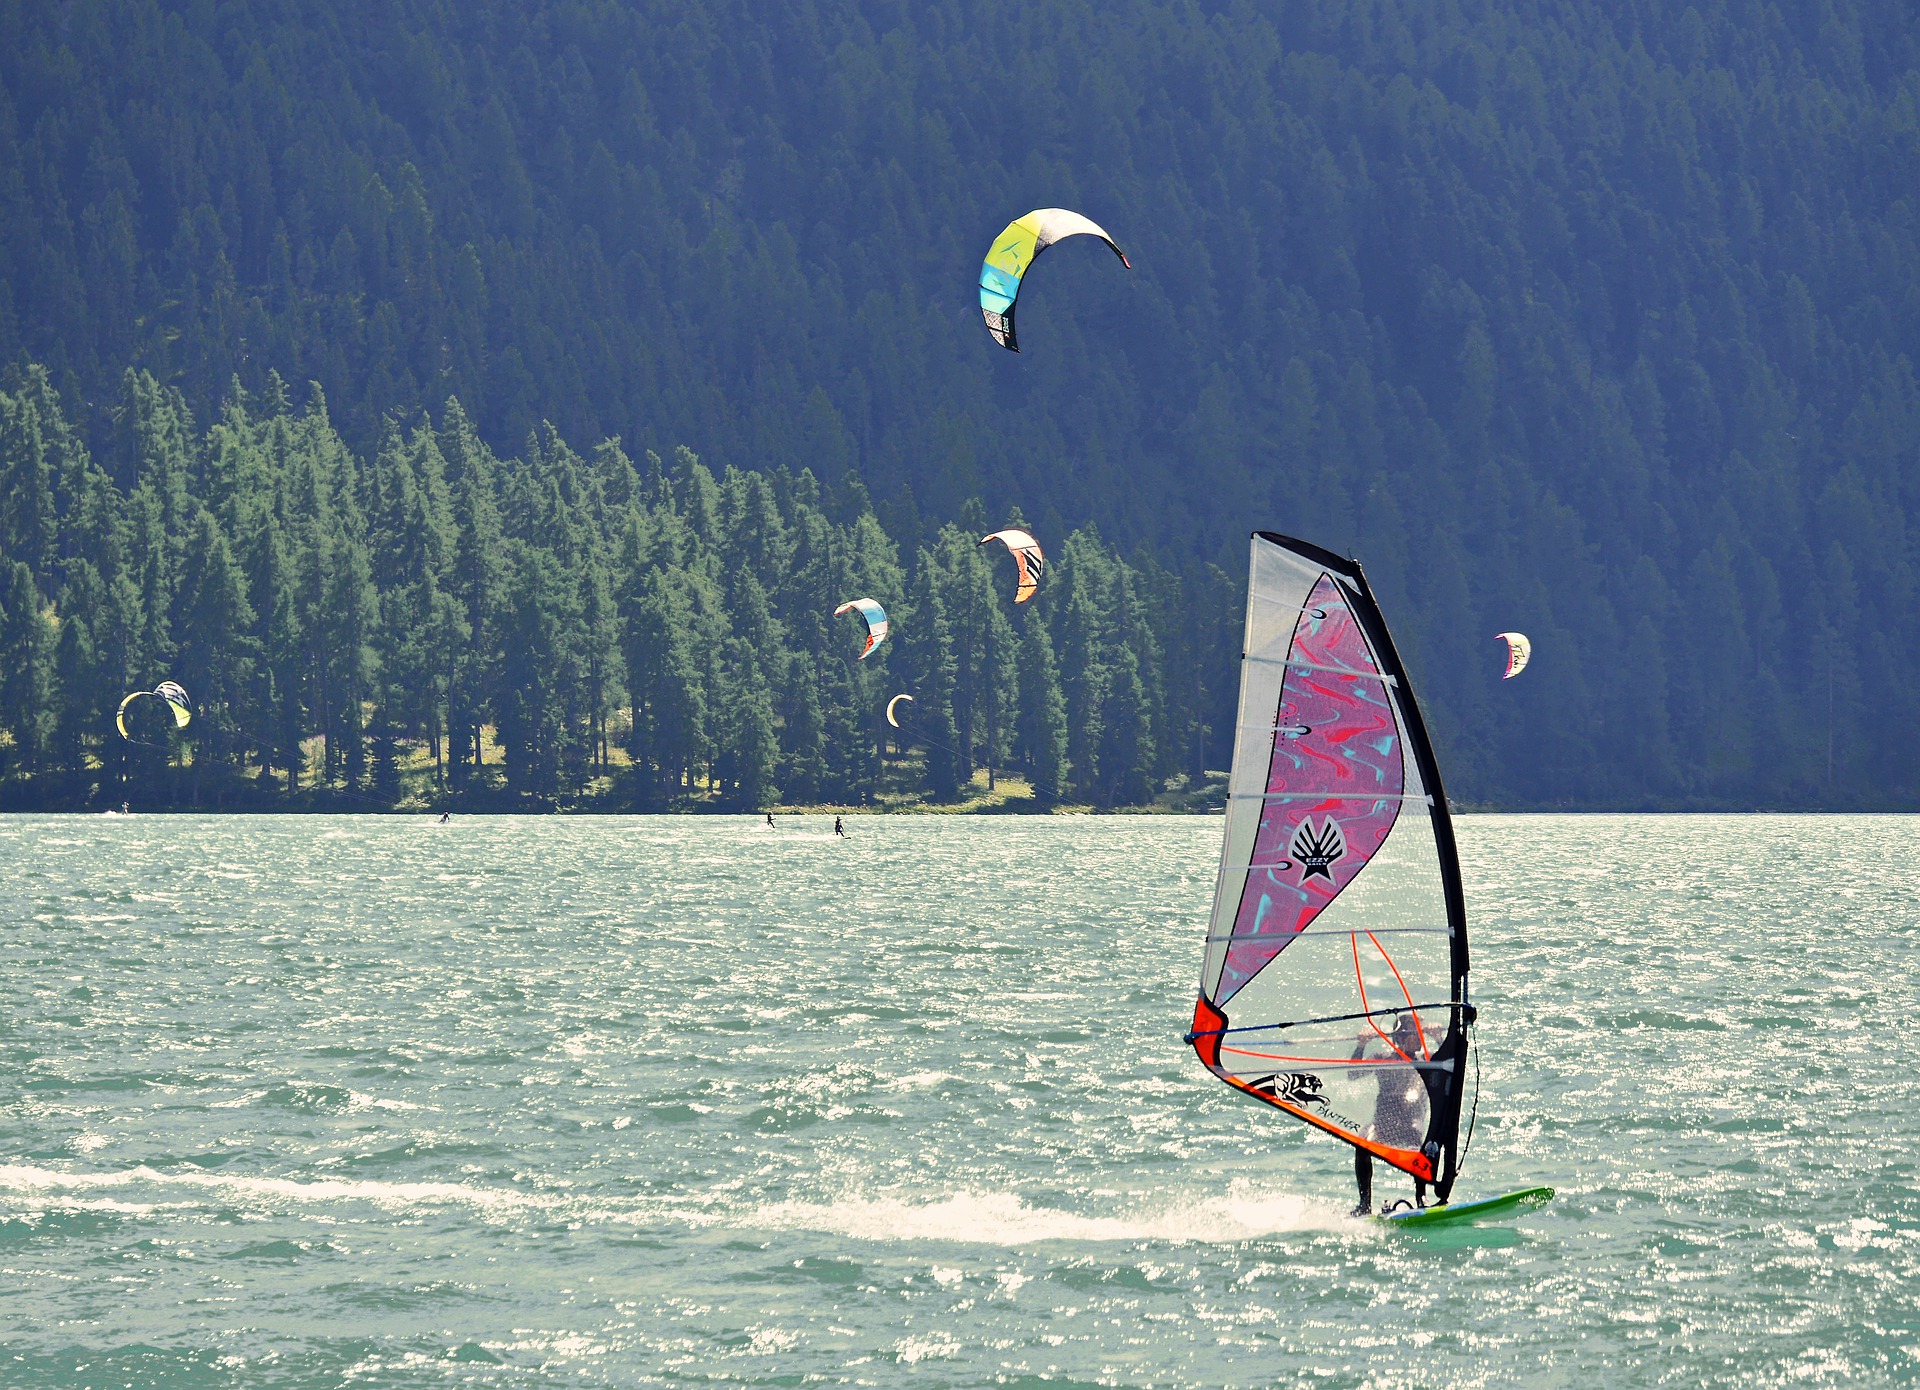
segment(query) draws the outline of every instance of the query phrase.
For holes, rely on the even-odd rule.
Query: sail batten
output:
[[[1374,928],[1374,934],[1383,935],[1428,934],[1451,935],[1451,927],[1414,927],[1402,926]],[[1307,928],[1293,934],[1297,936],[1347,936],[1352,934],[1345,931],[1330,931]],[[1220,936],[1209,934],[1206,938],[1207,942],[1228,941],[1235,939],[1232,935]]]
[[[1341,666],[1318,664],[1308,661],[1275,659],[1248,655],[1242,658],[1246,664],[1286,666],[1290,668],[1379,681],[1389,685],[1395,684],[1395,678],[1389,674],[1359,670]]]
[[[1252,540],[1239,705],[1224,838],[1191,1042],[1204,1064],[1228,1084],[1447,1191],[1454,1179],[1467,1008],[1465,919],[1450,820],[1422,718],[1360,565],[1303,542],[1259,532]]]
[[[1422,801],[1431,802],[1430,794],[1404,794],[1388,795],[1375,792],[1340,792],[1321,789],[1314,790],[1259,793],[1228,793],[1227,800],[1259,801],[1306,800]]]

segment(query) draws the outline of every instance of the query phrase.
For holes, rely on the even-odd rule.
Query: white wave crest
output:
[[[1206,1198],[1125,1205],[1105,1215],[1086,1215],[1030,1204],[1016,1194],[963,1192],[932,1201],[850,1196],[826,1203],[786,1202],[763,1205],[726,1224],[763,1228],[824,1231],[874,1241],[929,1240],[1008,1246],[1054,1241],[1103,1242],[1234,1243],[1291,1232],[1350,1229],[1352,1221],[1330,1206],[1287,1193],[1240,1191]]]
[[[556,1199],[540,1195],[442,1182],[389,1182],[337,1179],[296,1180],[199,1171],[165,1173],[144,1165],[116,1172],[72,1173],[29,1166],[0,1164],[0,1192],[49,1196],[131,1187],[168,1189],[176,1199],[186,1190],[215,1194],[229,1201],[306,1204],[360,1201],[396,1209],[428,1204],[458,1204],[486,1210],[550,1207]]]

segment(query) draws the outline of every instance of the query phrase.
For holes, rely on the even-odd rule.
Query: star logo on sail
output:
[[[1325,817],[1318,829],[1314,827],[1311,817],[1305,818],[1295,830],[1288,847],[1289,856],[1303,869],[1302,883],[1316,875],[1333,881],[1332,866],[1347,855],[1347,846],[1344,834],[1337,820],[1330,816]]]

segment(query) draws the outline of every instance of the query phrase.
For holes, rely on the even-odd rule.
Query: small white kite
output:
[[[1531,654],[1531,641],[1524,633],[1510,631],[1497,634],[1495,639],[1506,642],[1508,649],[1507,667],[1502,679],[1511,679],[1519,674],[1528,664]]]

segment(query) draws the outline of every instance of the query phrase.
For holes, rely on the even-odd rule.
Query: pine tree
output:
[[[45,381],[44,369],[35,368],[26,389],[15,395],[0,394],[0,553],[26,565],[38,584],[54,579],[54,564],[60,543],[61,519],[55,493],[57,461],[48,433],[52,423],[43,416],[41,392],[32,388]]]
[[[248,600],[246,578],[222,527],[210,511],[202,509],[193,523],[183,567],[179,606],[177,662],[181,675],[189,675],[199,726],[194,736],[196,789],[208,764],[218,768],[235,761],[252,715],[245,703],[255,657],[249,633],[255,618]]]
[[[454,540],[448,584],[455,620],[436,625],[436,657],[443,670],[446,691],[449,771],[456,790],[464,787],[483,757],[482,730],[499,684],[500,638],[495,617],[502,606],[501,531],[495,495],[495,461],[457,400],[449,400],[439,440],[448,480]]]
[[[649,570],[639,580],[639,591],[630,607],[624,637],[630,704],[630,753],[640,780],[641,800],[656,806],[691,789],[709,750],[708,693],[694,637],[695,614],[690,584],[684,570]]]
[[[64,564],[68,577],[58,599],[59,629],[55,657],[56,725],[54,733],[54,760],[63,770],[76,775],[87,772],[89,755],[98,754],[103,765],[108,761],[104,743],[120,692],[115,685],[116,673],[103,667],[94,631],[102,622],[109,592],[92,561],[75,557]]]
[[[1095,596],[1095,571],[1100,563],[1098,553],[1087,547],[1069,548],[1061,566],[1062,592],[1054,599],[1061,613],[1058,646],[1063,670],[1069,673],[1062,685],[1067,707],[1067,752],[1072,790],[1076,797],[1098,804],[1112,776],[1102,777],[1101,752],[1106,746],[1105,729],[1111,673],[1107,657],[1104,626]]]
[[[985,765],[991,788],[995,766],[1006,759],[1016,693],[1014,636],[994,574],[981,552],[973,529],[943,528],[930,552],[932,589],[938,596],[949,633],[954,664],[951,707],[960,753],[958,773],[963,783],[970,779],[975,765]]]
[[[779,751],[772,697],[751,644],[740,638],[729,639],[726,657],[730,677],[721,718],[722,730],[720,764],[723,802],[740,810],[758,810],[774,804],[780,794],[774,782]]]
[[[829,772],[826,755],[826,728],[815,667],[810,654],[796,653],[789,661],[783,701],[784,723],[780,782],[787,797],[798,804],[817,804],[825,799]]]
[[[353,536],[344,522],[336,522],[321,540],[314,603],[302,619],[321,694],[320,710],[326,741],[325,771],[329,782],[343,776],[350,788],[364,787],[366,766],[365,720],[377,665],[374,644],[378,620],[377,595],[365,546]]]
[[[1066,703],[1060,687],[1051,639],[1045,624],[1037,615],[1029,615],[1019,629],[1016,661],[1018,692],[1015,755],[1026,771],[1038,802],[1044,805],[1058,800],[1065,782],[1067,746]]]
[[[1093,782],[1096,804],[1106,807],[1143,804],[1152,799],[1155,787],[1152,773],[1156,763],[1149,692],[1134,651],[1124,644],[1114,648],[1104,674],[1104,699],[1100,722],[1100,740],[1094,757],[1098,775]]]
[[[503,614],[502,688],[499,702],[500,734],[506,758],[509,789],[522,795],[548,799],[577,787],[584,760],[578,756],[584,730],[572,716],[579,710],[578,598],[557,561],[542,548],[517,540],[507,543],[507,604]]]
[[[114,576],[93,628],[97,655],[99,721],[96,727],[103,767],[122,786],[136,764],[132,756],[135,752],[110,726],[111,713],[125,694],[140,687],[136,679],[147,665],[141,639],[146,626],[140,593],[133,578],[124,571]]]
[[[957,796],[964,776],[970,776],[971,768],[965,765],[953,712],[956,660],[945,608],[935,579],[933,555],[925,548],[917,554],[910,602],[917,620],[901,637],[903,663],[915,701],[911,713],[912,738],[925,749],[925,785],[936,800],[949,801]]]
[[[45,605],[29,566],[22,561],[0,562],[0,725],[12,734],[12,747],[4,765],[10,771],[34,772],[43,767],[58,720],[54,709],[56,632],[46,618]]]
[[[90,630],[84,618],[74,614],[62,619],[54,658],[55,724],[52,740],[52,762],[66,773],[79,774],[86,770],[87,744],[98,728],[85,693],[94,686],[96,655]]]

